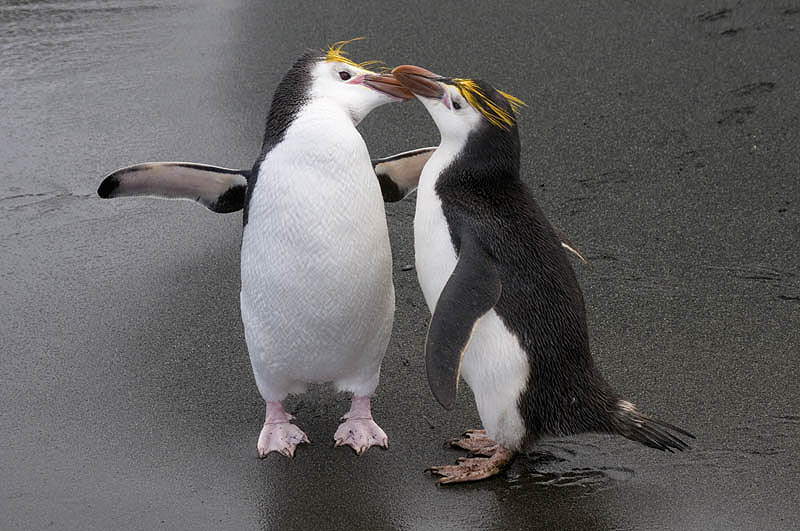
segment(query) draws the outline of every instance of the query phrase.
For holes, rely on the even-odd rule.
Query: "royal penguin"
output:
[[[370,161],[355,126],[373,107],[414,97],[389,75],[377,75],[366,68],[370,63],[356,64],[347,58],[340,41],[323,53],[306,53],[290,69],[276,91],[267,123],[261,155],[251,169],[236,169],[190,162],[148,162],[122,168],[105,177],[97,192],[103,198],[142,196],[196,201],[217,214],[245,210],[242,249],[242,315],[256,383],[267,403],[265,423],[257,445],[261,458],[273,450],[292,457],[299,442],[309,442],[304,433],[290,422],[281,402],[288,392],[300,392],[306,383],[329,380],[354,393],[351,409],[334,437],[336,445],[350,445],[359,455],[373,444],[387,445],[389,440],[371,418],[370,398],[384,349],[375,347],[360,360],[355,353],[342,353],[350,343],[359,341],[347,327],[339,329],[340,337],[330,328],[336,319],[348,319],[346,308],[320,315],[306,291],[315,290],[315,296],[325,298],[332,311],[343,281],[336,271],[349,271],[355,275],[369,263],[347,268],[350,262],[332,255],[319,256],[321,243],[330,251],[330,241],[345,242],[354,249],[375,249],[378,253],[372,256],[383,268],[381,284],[384,298],[382,309],[363,307],[349,318],[384,316],[375,331],[377,344],[387,343],[393,314],[393,290],[386,264],[390,257],[384,230],[385,215],[375,213],[375,181],[379,185],[384,202],[397,202],[415,190],[424,164],[437,148],[421,148]],[[323,333],[317,326],[317,335],[304,333],[309,321],[328,325],[326,340],[342,342],[329,360],[324,352],[302,351],[302,344],[282,335],[295,333],[311,343]],[[285,277],[268,265],[291,267],[290,259],[304,263],[322,258],[316,265],[320,275],[303,283],[290,270]],[[248,222],[251,208],[263,203],[268,205],[257,219],[283,227],[283,238],[260,225],[256,230]],[[356,237],[366,229],[359,222],[363,205],[377,221],[379,227],[359,241]],[[347,380],[349,372],[362,370],[372,373],[372,383],[357,386]],[[308,169],[323,182],[322,195],[311,193],[316,185],[303,178],[291,179]],[[294,282],[284,292],[287,305],[268,290],[290,280]],[[270,334],[282,337],[285,344],[270,345],[261,328],[263,319]],[[333,229],[316,233],[304,229],[325,229],[328,217],[338,218],[340,234]],[[563,236],[563,245],[585,261],[581,253]],[[316,314],[310,317],[290,303],[297,301]],[[344,230],[348,223],[360,226],[361,232]],[[303,245],[294,246],[292,235],[303,239]],[[364,161],[371,163],[372,172],[364,174]],[[347,133],[338,139],[335,126]],[[265,307],[256,308],[253,299],[259,299]],[[271,189],[272,183],[283,187],[279,191]],[[337,152],[343,142],[350,148]],[[347,291],[355,299],[360,293]]]
[[[352,393],[352,404],[334,435],[335,446],[350,445],[359,455],[372,446],[388,447],[388,437],[372,418],[370,399],[378,385],[380,367],[392,329],[395,304],[390,247],[380,184],[373,167],[383,163],[382,172],[401,182],[418,178],[404,179],[408,158],[428,157],[433,149],[398,155],[393,161],[372,161],[356,126],[370,111],[383,104],[413,98],[390,74],[378,74],[368,69],[372,62],[355,63],[343,52],[344,40],[321,52],[306,52],[293,65],[276,88],[268,116],[260,155],[249,171],[185,162],[145,163],[121,169],[104,178],[97,193],[104,198],[140,195],[195,200],[216,212],[244,211],[241,250],[241,311],[247,347],[257,387],[266,402],[265,420],[256,445],[261,458],[274,451],[293,458],[297,445],[310,441],[282,405],[289,393],[302,393],[308,384],[331,382],[340,390]]]
[[[694,438],[689,432],[645,415],[607,383],[594,364],[590,351],[583,295],[559,238],[520,176],[520,146],[515,113],[523,102],[479,80],[443,77],[419,67],[404,64],[391,71],[423,104],[439,129],[441,143],[423,167],[419,180],[414,221],[415,262],[419,283],[432,315],[425,343],[426,376],[436,399],[448,410],[454,407],[460,375],[471,388],[484,429],[469,431],[450,443],[480,457],[462,458],[457,465],[430,467],[442,484],[478,480],[497,474],[518,453],[544,436],[563,436],[585,432],[615,433],[661,451],[687,450],[688,446],[679,436]]]

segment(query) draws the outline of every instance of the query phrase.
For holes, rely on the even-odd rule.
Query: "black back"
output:
[[[516,124],[507,131],[484,121],[479,128],[471,133],[463,150],[439,176],[435,189],[442,202],[442,207],[456,252],[460,249],[460,233],[469,229],[493,260],[502,282],[502,293],[494,308],[505,325],[517,335],[530,360],[531,372],[527,386],[518,403],[525,422],[530,443],[542,434],[563,435],[588,431],[612,431],[608,412],[616,409],[620,396],[613,391],[595,368],[590,352],[583,296],[567,256],[555,232],[519,175],[520,144]],[[483,84],[484,94],[494,94],[493,100],[510,111],[507,102],[488,85]]]
[[[275,91],[268,116],[260,155],[253,166],[248,183],[245,201],[243,223],[247,223],[250,198],[257,181],[259,168],[265,157],[276,145],[282,141],[288,128],[297,115],[304,104],[308,102],[311,83],[310,73],[314,64],[322,59],[318,52],[307,52],[298,59],[280,82]]]

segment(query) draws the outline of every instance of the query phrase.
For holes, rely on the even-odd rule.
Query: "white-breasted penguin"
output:
[[[346,41],[334,44],[323,54],[310,52],[300,56],[277,87],[269,112],[261,153],[251,170],[236,170],[191,163],[147,163],[117,170],[102,182],[98,191],[101,197],[136,195],[194,199],[218,213],[245,209],[241,251],[241,309],[246,341],[256,383],[266,403],[265,421],[256,446],[261,457],[273,451],[292,457],[298,444],[309,441],[305,433],[293,424],[282,403],[289,393],[302,393],[308,383],[333,382],[338,389],[353,393],[351,407],[334,435],[335,446],[348,445],[360,454],[373,445],[388,447],[388,437],[372,418],[370,399],[378,383],[380,366],[389,340],[395,311],[391,253],[380,187],[365,142],[355,127],[374,107],[413,97],[389,74],[377,74],[367,69],[370,63],[354,63],[341,50]]]
[[[434,395],[445,408],[453,408],[460,374],[472,389],[484,430],[468,431],[463,439],[450,442],[479,456],[462,460],[456,465],[430,468],[445,483],[479,480],[497,473],[519,451],[546,435],[561,436],[591,431],[618,434],[658,450],[684,450],[689,446],[675,434],[694,437],[684,430],[646,416],[607,383],[594,364],[590,351],[582,292],[557,235],[520,177],[520,146],[515,113],[521,101],[481,81],[442,77],[415,66],[405,65],[393,69],[393,75],[416,95],[431,115],[441,134],[441,144],[424,166],[419,183],[414,223],[416,271],[426,302],[432,314],[425,347],[427,377]]]

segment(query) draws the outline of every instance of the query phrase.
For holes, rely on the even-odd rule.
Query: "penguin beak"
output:
[[[363,76],[362,84],[370,88],[397,98],[405,100],[411,99],[415,96],[406,88],[391,74],[368,74]]]
[[[445,93],[444,89],[437,80],[443,78],[423,68],[411,65],[402,65],[392,69],[392,75],[398,80],[407,88],[416,95],[427,98],[442,99]]]

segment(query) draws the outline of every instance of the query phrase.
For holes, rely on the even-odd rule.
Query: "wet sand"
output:
[[[348,9],[303,1],[267,6],[260,2],[113,2],[8,2],[0,7],[0,338],[0,529],[794,529],[800,517],[800,409],[798,405],[800,304],[800,109],[800,4],[795,2],[664,2],[657,7],[609,2],[584,8],[551,1],[526,5],[353,2]],[[257,155],[271,92],[296,55],[359,34],[369,39],[350,48],[354,58],[419,64],[439,73],[485,78],[528,103],[521,116],[524,175],[547,214],[591,258],[593,269],[575,265],[585,293],[594,356],[608,379],[644,410],[696,433],[697,441],[687,454],[664,455],[619,438],[592,435],[545,441],[492,481],[439,489],[424,468],[453,462],[461,453],[441,447],[444,440],[480,423],[466,385],[453,412],[442,411],[428,391],[421,353],[428,316],[413,270],[413,198],[387,206],[395,260],[397,319],[373,413],[390,437],[389,451],[371,450],[361,457],[332,445],[332,436],[350,400],[321,385],[287,404],[314,444],[302,447],[293,461],[274,455],[259,461],[254,450],[264,407],[251,376],[238,307],[240,214],[215,215],[192,203],[142,199],[102,201],[94,194],[101,177],[120,166],[148,160],[185,160],[248,168]],[[379,108],[360,126],[374,157],[435,143],[438,134],[422,106],[414,102]]]

